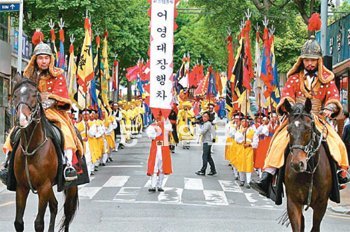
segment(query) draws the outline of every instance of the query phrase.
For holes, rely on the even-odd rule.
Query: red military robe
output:
[[[149,157],[148,158],[148,166],[147,175],[150,176],[154,174],[154,169],[156,161],[157,146],[157,142],[159,141],[164,144],[161,147],[162,154],[163,174],[168,175],[172,173],[172,169],[171,158],[168,139],[168,131],[165,131],[164,125],[164,121],[160,123],[160,125],[161,133],[154,139],[152,140]],[[152,124],[149,126],[158,127],[157,124]]]

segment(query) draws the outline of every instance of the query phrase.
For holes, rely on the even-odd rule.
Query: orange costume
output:
[[[302,58],[299,58],[297,62],[287,74],[288,79],[282,91],[282,98],[277,108],[278,112],[282,114],[281,107],[286,99],[291,103],[305,103],[306,98],[310,98],[312,102],[312,109],[311,111],[314,115],[317,129],[324,134],[331,152],[331,155],[338,164],[339,166],[346,167],[348,166],[348,160],[345,146],[337,132],[329,124],[318,117],[320,110],[325,106],[331,104],[338,110],[333,114],[339,114],[342,109],[339,99],[340,99],[337,87],[336,87],[334,79],[334,74],[323,65],[322,58],[318,59],[318,68],[317,75],[310,85],[306,77],[304,70],[299,68],[302,64]],[[280,168],[284,163],[284,152],[289,142],[289,136],[287,130],[287,123],[285,120],[277,130],[271,142],[265,162],[265,168],[271,167]]]
[[[56,106],[49,108],[45,110],[45,114],[47,118],[61,129],[64,139],[64,150],[71,149],[75,154],[78,150],[78,153],[81,157],[83,154],[83,147],[77,137],[71,120],[66,111],[71,109],[71,102],[69,98],[65,79],[63,75],[64,70],[54,67],[54,57],[55,56],[51,55],[51,61],[49,67],[49,69],[47,73],[39,76],[39,81],[34,81],[38,84],[38,88],[41,93],[47,92],[50,96],[48,98],[56,101]],[[36,55],[33,55],[28,65],[24,71],[24,76],[32,80],[36,73],[35,66],[36,59]],[[10,136],[8,136],[4,145],[3,149],[5,153],[12,150],[10,140]]]
[[[148,160],[148,166],[147,175],[150,176],[154,175],[155,170],[156,163],[158,158],[157,153],[161,152],[162,168],[162,172],[166,175],[168,175],[172,173],[172,169],[170,152],[168,138],[168,131],[166,127],[165,129],[164,121],[156,125],[155,123],[150,125],[155,131],[157,133],[152,136],[153,133],[148,133],[151,138],[155,136],[156,134],[156,137],[152,140],[149,157]]]

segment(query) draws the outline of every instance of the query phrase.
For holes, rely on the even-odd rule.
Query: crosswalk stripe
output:
[[[158,201],[162,202],[177,203],[181,203],[182,201],[182,197],[183,189],[181,188],[173,188],[165,187],[164,189],[165,191],[160,193],[158,196]]]
[[[252,197],[253,193],[245,193],[246,199],[251,203],[255,203],[258,201]]]
[[[225,180],[218,180],[223,190],[223,191],[228,192],[230,192],[243,193],[242,189],[239,186],[235,181]]]
[[[102,188],[103,187],[84,187],[80,189],[79,190],[79,197],[92,199]]]
[[[202,179],[194,178],[184,178],[184,187],[185,185],[184,189],[193,190],[203,190],[204,188],[203,189],[203,184]]]
[[[126,201],[136,201],[136,196],[139,194],[141,187],[122,187],[115,196],[113,200]]]
[[[206,204],[213,205],[228,205],[228,202],[225,193],[223,191],[209,190],[204,190],[203,192],[205,197],[206,203]]]
[[[130,176],[111,176],[107,182],[102,186],[104,187],[123,187],[128,180]]]
[[[146,188],[152,187],[151,186],[151,177],[150,177],[144,186]],[[163,186],[165,186],[167,181],[169,177],[170,176],[166,175],[165,174],[163,182]]]

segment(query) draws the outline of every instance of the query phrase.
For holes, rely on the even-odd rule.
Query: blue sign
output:
[[[8,4],[0,4],[0,12],[6,12],[19,11],[20,9],[20,3],[10,3]]]

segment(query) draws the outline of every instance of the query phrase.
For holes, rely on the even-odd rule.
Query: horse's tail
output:
[[[78,188],[77,186],[73,186],[69,188],[64,190],[65,196],[64,210],[64,214],[61,220],[60,232],[61,231],[69,231],[69,226],[72,221],[73,220],[77,210],[79,204],[78,193]]]

